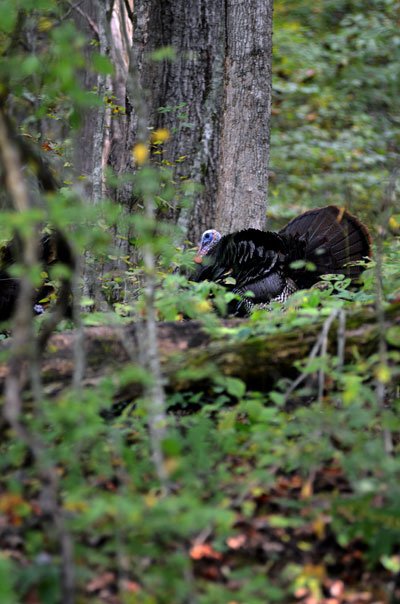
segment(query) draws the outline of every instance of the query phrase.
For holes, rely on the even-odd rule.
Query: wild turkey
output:
[[[334,205],[308,211],[293,219],[278,233],[249,229],[223,236],[214,230],[205,231],[202,236],[196,260],[200,265],[192,278],[195,282],[206,280],[219,282],[241,295],[251,291],[253,295],[234,302],[229,310],[234,314],[243,315],[251,311],[255,304],[267,305],[271,301],[284,301],[297,290],[310,287],[319,280],[321,275],[329,273],[343,274],[355,280],[362,271],[362,266],[353,263],[371,255],[371,239],[367,227],[347,211]],[[304,261],[301,266],[294,261]]]
[[[14,277],[10,273],[11,267],[17,262],[20,255],[20,239],[16,236],[0,250],[0,321],[8,320],[13,314],[18,296],[19,290],[19,279]],[[55,231],[50,234],[43,235],[40,242],[39,255],[39,259],[45,269],[57,262],[66,265],[73,271],[75,262],[71,248],[63,235],[59,231]],[[39,301],[48,297],[53,291],[53,287],[45,282],[35,293],[35,297],[32,301],[32,313],[39,314],[43,313],[43,308]],[[70,311],[66,307],[64,314],[68,315]],[[69,285],[65,283],[64,288],[69,290]]]

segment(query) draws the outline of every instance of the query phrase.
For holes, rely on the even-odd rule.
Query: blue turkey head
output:
[[[210,229],[205,231],[202,236],[198,250],[198,256],[201,257],[208,254],[211,251],[221,238],[220,233],[214,229]]]

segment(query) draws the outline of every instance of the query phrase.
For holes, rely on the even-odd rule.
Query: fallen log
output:
[[[159,323],[157,327],[159,351],[166,389],[171,392],[188,390],[197,391],[207,388],[217,375],[239,378],[251,389],[266,392],[271,389],[278,379],[285,377],[293,379],[299,374],[294,364],[297,360],[307,359],[326,321],[326,316],[304,326],[288,328],[284,331],[278,329],[273,333],[263,333],[262,325],[253,324],[248,320],[224,320],[212,335],[199,321]],[[84,345],[86,360],[83,385],[96,385],[106,376],[114,373],[133,363],[139,363],[138,326],[132,324],[122,327],[89,327],[84,330]],[[41,363],[41,375],[47,394],[53,396],[70,385],[75,366],[74,349],[76,332],[70,331],[51,336]],[[344,351],[344,362],[349,363],[356,357],[367,358],[378,350],[380,334],[374,309],[366,308],[347,317],[345,331],[343,335]],[[400,325],[400,302],[387,307],[385,314],[385,330]],[[117,400],[134,398],[141,393],[141,384],[133,382],[122,386],[116,397]],[[5,360],[10,340],[0,341],[0,389],[4,384],[8,370]],[[331,324],[328,340],[328,352],[336,355],[337,337],[337,320]]]

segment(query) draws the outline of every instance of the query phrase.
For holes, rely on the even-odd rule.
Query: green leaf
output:
[[[290,268],[295,269],[297,269],[304,268],[306,264],[306,261],[304,260],[297,260],[290,263]]]
[[[254,422],[258,420],[261,414],[264,407],[263,406],[261,402],[257,400],[251,400],[246,402],[243,406],[244,409],[247,413],[250,419],[250,420]]]
[[[218,430],[221,432],[227,432],[232,431],[234,427],[236,422],[237,413],[236,409],[231,411],[226,411],[220,414],[220,419],[218,425]]]
[[[164,46],[152,52],[148,55],[151,60],[159,62],[165,60],[173,62],[177,59],[176,50],[171,46]]]
[[[17,18],[17,8],[15,0],[3,0],[0,7],[0,31],[7,33],[12,32],[15,26]]]
[[[391,326],[386,332],[386,338],[389,344],[394,345],[392,346],[400,347],[400,327],[396,326]]]
[[[41,67],[41,64],[39,58],[35,55],[30,55],[23,61],[20,67],[21,71],[22,74],[26,76],[31,75],[39,71]]]
[[[17,604],[17,598],[13,588],[15,575],[15,570],[12,563],[9,558],[4,557],[0,557],[0,601],[9,604]]]
[[[285,401],[285,395],[282,393],[274,391],[272,391],[269,393],[269,397],[276,405],[280,406],[284,405]]]
[[[240,398],[244,395],[246,388],[245,383],[241,380],[237,378],[226,377],[226,388],[229,394],[238,398],[239,399]]]
[[[98,54],[94,54],[92,57],[92,64],[94,68],[99,74],[103,75],[107,75],[112,74],[114,70],[111,62],[108,57]]]
[[[244,395],[246,390],[246,386],[244,382],[237,378],[221,376],[217,376],[215,379],[215,383],[225,388],[228,393],[232,396],[234,396],[239,399]]]
[[[400,570],[400,560],[398,555],[396,555],[390,556],[385,554],[381,556],[380,560],[383,566],[388,570],[394,573],[398,573]]]
[[[228,277],[224,279],[224,283],[228,285],[230,284],[234,285],[236,284],[236,280],[232,277]]]

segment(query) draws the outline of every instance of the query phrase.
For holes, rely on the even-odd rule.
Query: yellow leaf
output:
[[[297,547],[301,550],[307,552],[305,551],[310,551],[312,547],[313,547],[311,543],[303,541],[301,541],[297,543]]]
[[[375,374],[378,380],[383,383],[388,383],[390,379],[391,375],[389,367],[386,365],[380,365],[375,369]]]
[[[146,144],[142,143],[137,143],[133,148],[132,152],[135,162],[140,166],[144,164],[147,160],[149,155],[149,150]]]
[[[168,129],[164,128],[161,128],[154,131],[151,136],[151,141],[154,142],[164,142],[168,140],[170,136],[170,133]]]
[[[42,16],[39,20],[39,31],[45,32],[50,30],[53,26],[53,23],[49,20],[43,17]]]
[[[87,510],[89,506],[87,502],[81,501],[67,501],[63,506],[66,511],[71,512],[79,512],[81,513],[87,511]]]
[[[145,503],[148,507],[152,508],[153,507],[158,503],[159,499],[155,493],[153,492],[149,492],[144,498]]]
[[[320,515],[314,521],[312,525],[312,527],[317,536],[319,540],[323,539],[325,535],[325,521],[324,517]]]
[[[311,577],[321,581],[326,577],[326,569],[324,565],[320,564],[315,565],[311,564],[306,564],[303,568],[303,572],[300,574],[303,576]]]
[[[25,503],[24,499],[19,494],[15,493],[6,493],[0,497],[0,511],[3,513],[8,513],[12,511],[17,507]]]
[[[168,474],[169,475],[175,472],[180,465],[180,463],[179,458],[175,457],[171,457],[165,460],[165,468]]]
[[[391,216],[389,220],[389,226],[393,231],[397,231],[400,230],[400,223],[398,220],[399,216],[398,215],[396,216]]]
[[[306,480],[303,485],[301,489],[301,493],[300,497],[303,499],[307,499],[311,497],[313,493],[313,484],[311,480]]]
[[[212,310],[212,306],[210,302],[207,300],[203,300],[203,301],[196,303],[196,309],[200,312],[208,312]]]

